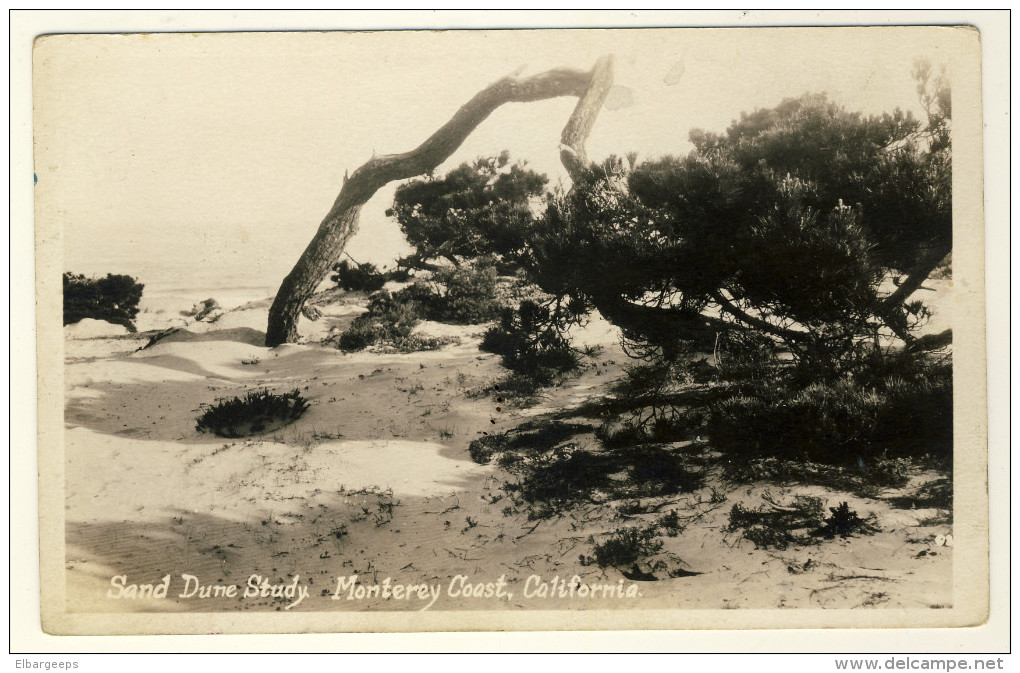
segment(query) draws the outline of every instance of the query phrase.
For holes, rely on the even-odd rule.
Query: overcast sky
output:
[[[34,57],[37,222],[58,222],[64,229],[66,271],[133,273],[159,285],[227,282],[276,287],[299,256],[337,195],[345,171],[353,171],[373,155],[406,151],[418,145],[482,87],[524,65],[526,75],[561,66],[589,69],[601,53],[615,54],[617,91],[598,119],[587,148],[592,159],[633,150],[642,158],[689,151],[688,132],[693,128],[721,131],[741,112],[777,104],[784,98],[822,90],[851,109],[874,113],[901,108],[920,113],[910,72],[914,61],[924,55],[937,64],[952,60],[940,47],[939,28],[828,28],[824,29],[738,29],[243,34],[54,36],[37,41]],[[567,98],[502,107],[483,123],[440,170],[481,155],[506,149],[555,181],[565,178],[556,153],[559,134],[576,101]],[[383,215],[396,185],[384,189],[362,210],[361,231],[348,248],[354,258],[386,263],[405,251],[398,229]]]

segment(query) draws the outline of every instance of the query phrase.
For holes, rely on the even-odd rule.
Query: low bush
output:
[[[501,311],[499,325],[491,328],[484,334],[480,349],[500,355],[503,366],[517,374],[527,376],[539,386],[551,385],[559,375],[577,369],[581,362],[579,353],[570,346],[558,318],[550,308],[536,302],[527,300],[520,303],[519,309],[505,308]]]
[[[390,345],[399,352],[410,352],[439,349],[448,340],[415,336],[411,333],[420,320],[417,304],[407,301],[397,294],[380,293],[374,296],[368,306],[368,311],[357,317],[345,331],[340,334],[337,343],[340,349],[346,351],[359,351],[376,344],[385,343]]]
[[[475,266],[440,270],[434,273],[430,281],[417,283],[406,290],[414,293],[413,299],[420,304],[423,316],[427,319],[439,322],[458,324],[481,324],[498,318],[501,307],[495,299],[497,274],[491,265],[479,263]]]
[[[345,259],[333,266],[334,273],[330,279],[345,291],[362,291],[370,293],[380,290],[388,280],[387,274],[378,270],[373,263],[356,263],[352,264]]]
[[[200,432],[211,432],[221,437],[234,438],[260,434],[275,430],[300,418],[308,407],[308,403],[296,389],[288,393],[281,394],[271,393],[266,390],[250,391],[243,397],[222,401],[209,408],[198,418],[196,429]]]
[[[848,503],[844,501],[837,507],[829,509],[831,514],[824,520],[823,525],[811,534],[829,539],[833,539],[837,535],[844,539],[853,533],[872,534],[878,530],[873,521],[874,517],[870,516],[864,519],[860,518],[856,511],[849,509]]]
[[[137,331],[133,322],[138,313],[138,305],[145,287],[131,276],[110,274],[102,278],[89,278],[83,275],[66,272],[63,275],[63,325],[76,323],[83,319],[90,318],[125,326],[132,332]]]
[[[766,492],[765,497],[767,505],[754,509],[748,509],[738,503],[730,510],[728,532],[740,531],[743,537],[753,542],[757,548],[773,548],[782,550],[790,546],[813,544],[818,537],[832,539],[838,535],[843,538],[855,533],[869,535],[878,531],[872,514],[863,519],[844,501],[837,507],[829,507],[830,515],[822,519],[822,502],[819,498],[797,495],[791,505],[778,505]]]
[[[346,351],[357,351],[362,350],[376,343],[384,338],[387,332],[384,326],[377,321],[367,318],[366,315],[357,317],[347,330],[341,333],[337,342],[340,349]]]
[[[953,402],[951,368],[932,369],[909,380],[896,376],[887,376],[866,385],[847,378],[831,383],[815,383],[797,391],[781,383],[760,386],[716,403],[707,426],[714,447],[733,455],[777,457],[832,464],[855,464],[861,459],[879,456],[897,457],[927,455],[946,458],[952,455]]]
[[[771,548],[783,550],[792,545],[812,544],[809,532],[817,528],[822,519],[822,502],[819,498],[798,496],[791,505],[779,507],[775,505],[749,509],[738,503],[733,506],[729,515],[728,532],[741,532],[742,536],[755,544],[756,548]]]
[[[591,556],[580,555],[581,565],[596,565],[601,568],[631,566],[640,560],[657,553],[663,548],[663,542],[658,535],[657,526],[653,525],[646,527],[631,527],[614,530],[603,542],[596,542],[594,537],[588,539],[591,546]]]
[[[494,320],[499,315],[500,305],[495,299],[496,289],[496,273],[491,265],[482,263],[475,266],[437,269],[429,279],[420,280],[393,295],[396,300],[414,305],[416,310],[422,318],[438,322],[457,324],[478,324]]]

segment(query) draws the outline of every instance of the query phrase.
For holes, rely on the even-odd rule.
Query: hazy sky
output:
[[[920,113],[910,72],[914,60],[925,55],[937,64],[951,60],[939,37],[952,28],[828,28],[824,29],[736,29],[337,33],[189,34],[58,36],[39,39],[34,56],[37,222],[58,222],[64,231],[66,271],[132,273],[157,286],[232,283],[276,288],[298,257],[337,195],[345,170],[353,171],[373,155],[406,151],[418,145],[482,87],[521,67],[525,75],[561,65],[589,69],[601,53],[616,55],[615,83],[625,88],[601,114],[587,145],[592,158],[635,150],[642,158],[689,151],[688,132],[693,128],[721,131],[741,112],[774,105],[784,98],[821,90],[849,108],[874,113],[901,107]],[[441,169],[506,148],[555,180],[565,179],[557,154],[558,136],[576,100],[566,98],[505,106],[495,112]],[[360,232],[348,248],[354,258],[386,263],[406,250],[396,225],[383,216],[396,185],[389,185],[363,209]]]

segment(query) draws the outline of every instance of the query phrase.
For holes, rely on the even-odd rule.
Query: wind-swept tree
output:
[[[874,344],[878,331],[887,330],[912,343],[911,329],[924,315],[923,307],[907,299],[951,249],[951,157],[936,124],[948,121],[948,108],[941,108],[943,121],[924,124],[901,112],[871,117],[851,112],[819,95],[809,95],[743,116],[722,135],[695,131],[690,136],[695,149],[686,157],[663,157],[632,167],[616,158],[580,173],[573,190],[555,201],[534,230],[529,267],[543,289],[585,302],[632,335],[670,355],[684,341],[708,342],[726,330],[755,330],[782,342],[795,356],[838,369]],[[880,286],[889,273],[903,278],[896,292],[884,294]]]
[[[295,266],[282,283],[270,308],[266,340],[268,347],[298,339],[297,323],[304,305],[338,260],[350,238],[357,232],[361,209],[377,190],[387,183],[429,173],[450,156],[476,127],[497,108],[508,102],[528,102],[571,95],[579,99],[560,136],[561,158],[567,166],[585,166],[587,162],[584,144],[612,85],[612,58],[608,56],[599,59],[590,71],[560,68],[529,77],[521,77],[514,73],[495,82],[481,91],[459,109],[449,121],[418,147],[406,153],[375,157],[352,173],[345,181],[332,207]]]

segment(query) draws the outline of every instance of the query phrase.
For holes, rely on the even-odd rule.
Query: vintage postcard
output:
[[[55,34],[35,39],[32,68],[38,322],[40,518],[43,629],[50,634],[260,633],[972,626],[985,621],[989,606],[980,34],[968,26]]]

